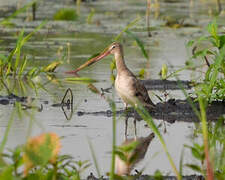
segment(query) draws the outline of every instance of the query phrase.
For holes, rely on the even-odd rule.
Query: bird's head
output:
[[[112,44],[107,47],[104,51],[94,58],[92,59],[94,60],[91,60],[96,62],[107,56],[111,54],[121,53],[122,49],[122,45],[121,44],[117,42],[113,42]]]
[[[117,42],[114,42],[109,46],[101,53],[97,56],[91,59],[82,65],[74,71],[72,72],[75,73],[76,73],[82,69],[88,66],[89,66],[94,63],[101,60],[102,59],[107,56],[111,54],[115,54],[114,55],[118,54],[122,54],[122,46],[121,44]]]
[[[121,52],[122,48],[122,45],[120,43],[116,42],[112,43],[108,48],[108,52],[109,50],[110,54],[113,54]]]

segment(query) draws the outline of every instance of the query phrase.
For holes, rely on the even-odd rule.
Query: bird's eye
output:
[[[117,46],[113,45],[112,48],[113,49]]]

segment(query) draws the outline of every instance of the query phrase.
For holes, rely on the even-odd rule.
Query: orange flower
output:
[[[54,163],[56,162],[61,146],[60,140],[59,136],[54,133],[44,133],[40,135],[35,137],[30,138],[26,144],[23,156],[24,164],[25,164],[24,175],[26,176],[30,168],[34,167],[36,165],[44,165],[49,162],[53,164]]]

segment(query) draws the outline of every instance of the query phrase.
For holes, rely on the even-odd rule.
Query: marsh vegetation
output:
[[[224,125],[225,101],[225,1],[213,0],[198,1],[172,0],[112,0],[78,1],[66,0],[47,0],[21,1],[11,0],[7,3],[0,2],[0,107],[0,180],[11,179],[44,179],[48,180],[65,179],[142,179],[168,179],[175,178],[179,180],[188,178],[193,179],[203,178],[209,180],[225,180],[225,129]],[[115,92],[114,87],[116,72],[116,64],[114,58],[108,57],[96,64],[92,60],[107,48],[111,43],[116,41],[123,45],[126,64],[145,86],[155,106],[154,111],[148,111],[141,103],[124,111],[123,102]],[[132,125],[134,119],[138,121]]]

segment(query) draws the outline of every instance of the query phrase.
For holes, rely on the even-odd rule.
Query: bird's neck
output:
[[[120,75],[122,72],[127,70],[127,67],[124,61],[123,52],[118,52],[120,53],[115,53],[116,66],[117,70],[117,75]]]

